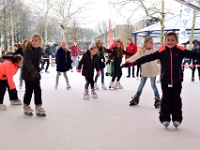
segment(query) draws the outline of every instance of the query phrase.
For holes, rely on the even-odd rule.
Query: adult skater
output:
[[[42,54],[42,48],[41,48],[43,44],[41,36],[37,35],[34,35],[32,38],[31,45],[27,45],[27,46],[24,52],[24,62],[22,70],[22,78],[23,78],[25,82],[25,86],[24,105],[24,113],[28,115],[32,115],[33,110],[32,109],[30,106],[30,104],[32,97],[34,91],[34,97],[36,108],[36,115],[41,116],[46,116],[45,111],[42,107],[41,89],[40,84],[40,80],[41,78],[40,73],[40,69],[39,64],[40,66],[40,61]]]
[[[137,105],[138,105],[140,96],[141,96],[142,92],[146,82],[147,78],[150,78],[151,80],[151,86],[154,92],[155,100],[154,105],[157,110],[158,107],[159,109],[161,104],[160,97],[156,84],[156,77],[159,73],[158,65],[157,64],[157,60],[142,64],[141,67],[141,71],[142,69],[141,75],[142,75],[140,84],[136,93],[133,99],[130,103],[130,106]],[[135,55],[126,60],[126,63],[131,62],[129,63],[135,62],[135,61],[143,56],[148,55],[155,52],[155,51],[153,48],[153,39],[150,37],[146,37],[144,40],[144,44]]]
[[[15,85],[14,80],[13,82],[13,77],[17,72],[20,67],[22,67],[23,61],[23,60],[22,56],[18,55],[12,56],[7,56],[5,55],[0,58],[0,59],[7,60],[9,61],[0,64],[0,110],[6,110],[6,105],[3,104],[5,94],[6,90],[7,87],[8,89],[9,96],[11,104],[12,105],[22,105],[21,100],[18,99],[17,91]]]
[[[161,123],[165,126],[168,127],[170,123],[171,119],[170,115],[172,115],[173,126],[177,127],[181,124],[182,120],[182,104],[180,95],[181,93],[183,77],[182,66],[181,66],[183,58],[185,57],[193,59],[200,59],[200,53],[196,53],[185,49],[184,47],[176,45],[178,44],[178,38],[176,34],[176,33],[171,32],[166,35],[165,40],[165,46],[161,46],[159,50],[156,52],[152,54],[145,56],[141,58],[136,61],[137,64],[142,64],[159,59],[160,59],[161,65],[161,82],[162,94],[163,92],[160,114],[159,118]]]
[[[68,51],[67,44],[65,41],[62,41],[60,47],[57,51],[56,56],[55,54],[57,67],[56,72],[57,70],[56,82],[55,89],[57,89],[59,83],[58,83],[60,75],[61,75],[61,71],[62,72],[65,78],[66,82],[67,89],[71,89],[71,85],[69,84],[69,80],[67,74],[67,72],[70,68],[71,70],[71,60],[72,62],[70,52]]]
[[[95,93],[94,82],[93,78],[94,76],[94,70],[95,68],[98,74],[98,76],[100,76],[100,72],[98,60],[97,51],[97,47],[95,46],[91,46],[89,50],[83,55],[83,57],[79,63],[78,70],[79,74],[81,72],[81,68],[82,70],[82,74],[85,78],[86,81],[85,86],[84,99],[89,100],[90,98],[89,91],[88,89],[90,84],[91,88],[91,92],[92,98],[98,98],[98,96],[96,92]],[[83,70],[82,67],[82,65],[83,66]]]
[[[123,86],[120,84],[120,80],[122,75],[122,71],[120,67],[124,53],[125,55],[129,55],[131,56],[134,54],[124,51],[126,50],[123,50],[121,45],[121,41],[117,40],[119,41],[116,41],[116,47],[114,47],[112,53],[109,57],[109,59],[107,63],[107,64],[111,62],[109,61],[114,58],[114,73],[111,81],[109,85],[109,88],[114,88],[114,89],[118,88],[123,89]],[[117,80],[116,84],[114,84],[116,77],[117,79]]]

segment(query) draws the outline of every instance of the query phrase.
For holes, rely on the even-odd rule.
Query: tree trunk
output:
[[[15,37],[14,28],[13,15],[12,7],[11,9],[10,7],[10,17],[11,21],[10,19],[11,27],[11,37],[12,41],[11,39],[11,45],[9,46],[12,46],[12,50],[14,50],[14,35]]]
[[[45,26],[44,24],[45,31],[44,35],[45,39],[45,43],[46,45],[48,41],[46,40],[48,40],[47,37],[47,26],[48,22],[47,24],[47,18],[45,18]]]
[[[63,41],[66,41],[66,27],[64,27],[63,32]]]
[[[196,19],[196,10],[193,10],[193,21],[191,31],[190,40],[189,49],[192,50],[192,48],[194,37],[194,32]]]
[[[162,1],[162,10],[160,22],[161,29],[160,42],[161,45],[164,45],[164,27],[165,29],[164,24],[165,15],[164,4],[164,0],[160,0]]]

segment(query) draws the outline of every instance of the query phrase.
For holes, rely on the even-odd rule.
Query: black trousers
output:
[[[137,77],[141,76],[141,65],[137,65],[137,70],[136,75]],[[139,73],[140,71],[140,75]]]
[[[194,78],[196,69],[196,65],[192,67],[192,78]],[[200,67],[197,67],[198,73],[199,78],[200,76]]]
[[[161,122],[168,121],[170,122],[171,120],[171,116],[169,115],[172,115],[172,121],[177,121],[182,122],[182,103],[180,95],[181,93],[182,87],[182,83],[174,84],[173,87],[168,87],[168,84],[163,84],[162,82],[162,91],[163,95],[162,100],[160,113],[160,117],[159,117]]]
[[[112,78],[112,82],[114,82],[117,76],[117,81],[119,81],[120,80],[122,75],[122,71],[120,67],[121,62],[117,62],[119,61],[115,62],[114,63],[114,73]]]
[[[10,100],[18,100],[18,95],[16,94],[12,94],[9,89],[9,87],[7,81],[8,80],[0,80],[0,104],[3,104],[5,94],[6,90],[7,89],[8,89],[9,97]]]
[[[42,60],[42,64],[41,69],[42,71],[44,69],[45,61],[47,63],[45,71],[47,71],[49,67],[50,62],[49,59],[46,58]]]
[[[25,79],[25,91],[24,100],[24,104],[29,105],[30,105],[30,104],[32,97],[33,91],[34,93],[35,106],[36,105],[42,105],[41,94],[41,92],[40,81],[33,82],[31,81],[26,81]]]
[[[134,77],[134,73],[135,67],[133,66],[128,66],[128,74],[130,77],[131,73],[131,67],[132,69],[132,74]]]
[[[87,89],[88,91],[89,85],[91,85],[91,89],[94,89],[94,81],[93,77],[91,78],[85,77],[86,82],[85,87],[86,91]]]

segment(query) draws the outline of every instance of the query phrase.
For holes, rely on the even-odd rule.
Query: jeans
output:
[[[146,82],[147,78],[145,77],[141,77],[141,81],[136,94],[139,96],[140,96],[142,92]],[[150,78],[151,80],[151,86],[154,92],[155,97],[156,96],[159,96],[159,94],[158,90],[156,86],[156,77],[152,78]]]
[[[131,73],[131,67],[132,69],[132,74],[134,77],[134,70],[135,70],[134,66],[128,66],[128,74],[130,77]]]
[[[73,61],[71,65],[72,65],[72,70],[75,62],[76,64],[76,69],[78,69],[78,56],[71,56],[72,61]]]
[[[101,76],[101,83],[104,83],[104,68],[100,68]],[[97,82],[98,78],[98,73],[95,78],[95,84]]]

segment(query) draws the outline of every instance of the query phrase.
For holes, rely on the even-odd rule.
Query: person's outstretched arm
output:
[[[139,65],[144,64],[144,63],[153,61],[159,59],[159,52],[156,52],[142,57],[140,59],[136,60],[136,63]]]

